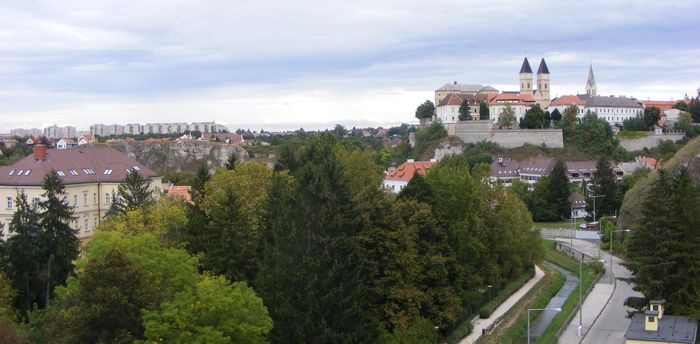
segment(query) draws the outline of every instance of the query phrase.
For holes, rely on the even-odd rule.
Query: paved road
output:
[[[574,289],[578,286],[579,278],[567,270],[548,262],[544,262],[549,266],[563,274],[566,278],[565,283],[555,296],[554,296],[544,308],[555,308],[562,307],[564,303]],[[535,318],[531,319],[531,335],[532,341],[535,341],[537,337],[541,336],[553,319],[558,313],[553,311],[542,311]]]
[[[582,343],[590,343],[594,344],[607,343],[623,343],[624,339],[624,334],[631,321],[626,317],[627,313],[631,309],[624,306],[625,299],[631,296],[642,296],[633,290],[627,282],[616,280],[614,290],[609,300],[597,317],[590,328],[584,325],[584,331],[587,331],[583,339]],[[585,253],[596,257],[598,250],[598,244],[581,240],[573,240],[574,247]],[[624,266],[620,265],[621,260],[615,257],[613,260],[613,270],[615,278],[623,278],[630,277],[631,273]],[[601,254],[606,261],[606,268],[609,269],[610,255],[605,252],[601,251]],[[609,274],[600,279],[599,284],[610,284]],[[602,300],[586,300],[587,304],[596,303],[602,306]],[[595,296],[593,292],[588,298]],[[587,306],[584,303],[584,312]]]

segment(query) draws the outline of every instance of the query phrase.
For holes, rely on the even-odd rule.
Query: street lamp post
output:
[[[492,285],[488,285],[487,287],[489,291],[489,301],[490,303],[492,298],[491,295],[491,291]]]
[[[596,218],[597,213],[596,202],[596,198],[600,197],[604,197],[606,195],[596,195],[594,194],[589,197],[593,198],[594,203],[593,214],[593,222],[597,224],[595,225],[597,230],[598,230],[598,234],[600,232],[600,228],[599,224],[596,223]],[[600,245],[598,255],[600,258]]]
[[[611,231],[610,246],[610,282],[612,286],[614,278],[613,275],[613,249],[614,233],[619,232],[628,232],[631,230],[627,229],[621,229],[619,230],[615,230]]]
[[[561,312],[561,307],[556,307],[558,308],[536,308],[528,309],[527,318],[527,343],[530,344],[530,312],[533,311],[542,311],[549,310],[557,312]]]
[[[578,328],[577,333],[579,337],[582,335],[582,283],[583,278],[582,277],[582,266],[584,259],[583,255],[580,260],[579,277],[579,324]],[[596,261],[603,263],[606,261],[603,259],[601,259]]]

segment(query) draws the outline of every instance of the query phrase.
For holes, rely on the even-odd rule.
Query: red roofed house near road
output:
[[[415,173],[419,173],[421,175],[425,175],[426,171],[435,164],[438,162],[434,161],[422,161],[416,162],[412,159],[409,159],[408,161],[387,174],[383,182],[383,187],[397,193],[401,191],[408,183]]]
[[[65,199],[75,210],[76,220],[70,224],[72,228],[76,229],[80,238],[89,237],[107,211],[119,184],[130,171],[137,171],[150,181],[150,187],[155,197],[159,197],[162,189],[161,178],[149,168],[113,148],[78,148],[62,150],[50,149],[43,145],[36,145],[33,154],[9,166],[0,166],[0,218],[0,222],[9,223],[16,208],[15,198],[23,190],[29,202],[36,205],[41,199],[43,179],[51,170],[55,170],[65,185]]]

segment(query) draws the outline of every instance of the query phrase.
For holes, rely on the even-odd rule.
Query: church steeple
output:
[[[588,80],[587,78],[586,91],[587,95],[592,97],[597,96],[597,87],[594,76],[592,68],[592,63],[589,67]]]
[[[528,59],[525,56],[520,72],[520,94],[526,94],[533,95],[532,86],[533,79],[532,72]]]
[[[537,74],[550,74],[544,58],[542,58],[539,65],[538,69]]]
[[[535,95],[535,100],[544,108],[548,107],[550,100],[550,73],[544,58],[542,58],[539,65],[537,73],[537,89]]]

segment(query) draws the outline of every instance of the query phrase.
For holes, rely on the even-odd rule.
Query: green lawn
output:
[[[566,229],[570,229],[572,225],[571,221],[561,221],[559,222],[535,222],[534,224],[535,228],[542,229],[544,228],[549,229],[557,229],[561,228]],[[583,223],[580,219],[576,224],[577,226]]]
[[[543,334],[539,337],[535,343],[557,343],[556,334],[563,325],[565,321],[577,307],[579,300],[579,287],[577,286],[572,292],[564,303],[562,311],[558,313],[549,325]],[[560,252],[555,249],[552,241],[546,241],[544,243],[546,251],[545,259],[550,262],[559,266],[577,275],[579,274],[579,262]],[[595,280],[598,274],[603,268],[601,263],[592,263],[588,264],[584,264],[583,273],[583,291],[585,292],[588,288]]]

